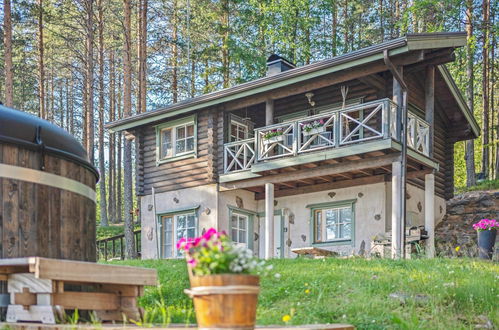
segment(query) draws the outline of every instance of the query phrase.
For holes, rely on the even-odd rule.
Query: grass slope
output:
[[[350,323],[362,329],[469,329],[489,321],[499,327],[499,310],[497,306],[499,295],[499,264],[466,259],[438,259],[428,260],[420,259],[404,261],[351,259],[331,259],[318,260],[304,259],[270,261],[274,268],[271,275],[262,278],[257,319],[259,325],[284,324],[282,316],[291,315],[290,324],[337,323]],[[190,299],[183,293],[183,289],[189,287],[184,260],[128,261],[115,263],[154,268],[158,269],[161,287],[147,289],[141,304],[146,308],[148,321],[163,323],[172,322],[186,322],[195,320]],[[392,298],[388,296],[394,293],[398,297]]]

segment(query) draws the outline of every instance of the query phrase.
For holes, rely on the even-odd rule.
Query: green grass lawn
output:
[[[291,315],[289,323],[294,325],[320,323],[350,323],[361,329],[472,329],[478,324],[492,322],[495,327],[499,326],[499,264],[468,259],[418,259],[405,261],[352,259],[330,259],[319,260],[303,259],[270,261],[274,268],[270,275],[262,278],[257,318],[258,325],[283,325],[283,315]],[[182,291],[189,286],[184,260],[139,261],[114,262],[115,263],[154,268],[158,270],[161,286],[157,288],[148,288],[141,302],[147,311],[146,316],[149,322],[165,323],[170,321],[176,323],[195,322],[191,301]],[[392,299],[389,294],[396,294]]]

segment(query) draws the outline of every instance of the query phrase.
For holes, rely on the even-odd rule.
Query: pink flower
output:
[[[205,238],[207,240],[211,239],[212,236],[217,235],[217,233],[216,229],[212,228],[209,228],[203,236],[203,238]]]
[[[197,263],[196,259],[192,258],[188,260],[188,264],[193,267],[195,267]]]
[[[479,222],[472,225],[474,230],[480,231],[487,230],[492,230],[498,228],[499,228],[499,223],[494,219],[483,219],[479,221]]]

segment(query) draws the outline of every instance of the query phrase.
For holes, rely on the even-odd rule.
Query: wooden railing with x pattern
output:
[[[389,99],[383,99],[352,106],[337,110],[324,111],[313,116],[293,121],[276,124],[255,129],[255,138],[224,144],[224,173],[231,173],[250,169],[253,163],[263,161],[293,156],[324,149],[343,147],[372,140],[392,138],[399,141],[396,115],[397,105]],[[409,113],[408,122],[408,146],[422,154],[429,156],[429,124],[414,114]]]

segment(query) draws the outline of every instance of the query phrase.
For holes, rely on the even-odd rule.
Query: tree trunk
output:
[[[122,151],[123,153],[122,144],[122,133],[118,131],[117,136],[117,167],[116,189],[116,194],[117,212],[116,210],[117,222],[119,223],[123,222],[123,211],[122,176]],[[122,105],[122,94],[121,75],[118,75],[117,86],[118,95],[117,96],[117,114],[119,119],[123,118]]]
[[[348,0],[344,0],[344,6],[343,11],[344,9],[343,15],[344,35],[344,43],[343,52],[346,53],[348,52],[349,42],[349,28],[347,23],[348,21]]]
[[[178,0],[173,0],[172,25],[173,23],[172,30],[172,102],[177,104],[178,100],[178,90],[179,92],[178,85]]]
[[[499,113],[497,113],[495,99],[496,78],[495,59],[495,55],[497,42],[496,33],[492,33],[491,54],[491,59],[492,65],[490,66],[491,70],[491,75],[490,73],[491,81],[491,88],[490,92],[491,98],[491,113],[496,115],[496,120],[497,122],[495,127],[496,133],[496,138],[494,142],[495,150],[495,170],[494,177],[497,181],[499,178]],[[496,14],[495,10],[496,6],[492,6],[492,22],[491,26],[495,26],[496,22]],[[492,130],[492,137],[494,136],[494,132]],[[494,123],[493,119],[491,123]]]
[[[39,117],[43,119],[47,118],[45,107],[45,83],[44,52],[43,29],[43,0],[38,0],[38,69],[39,105]]]
[[[337,56],[338,38],[337,38],[338,18],[338,11],[337,0],[332,0],[331,2],[332,10],[331,15],[332,13],[332,57]]]
[[[222,8],[222,25],[223,29],[222,38],[222,62],[223,84],[223,88],[228,88],[230,84],[230,57],[229,48],[230,26],[230,3],[228,0],[224,0],[221,2]]]
[[[490,132],[489,125],[489,77],[488,78],[489,70],[488,64],[489,58],[489,28],[490,0],[483,0],[482,8],[483,12],[483,37],[482,60],[482,91],[483,113],[483,131],[482,135],[483,140],[482,147],[482,171],[485,177],[489,178],[489,152],[490,148],[489,143],[489,136]]]
[[[100,201],[100,222],[101,226],[108,226],[107,204],[106,187],[106,176],[105,161],[104,157],[105,153],[104,136],[105,114],[104,68],[104,10],[102,0],[98,0],[98,20],[99,56],[99,124],[99,161],[100,181],[99,185]]]
[[[115,173],[116,169],[115,154],[115,133],[109,133],[109,143],[108,156],[109,160],[108,191],[108,211],[109,219],[111,223],[116,223],[117,218],[116,213],[115,184]],[[115,119],[115,70],[114,49],[111,48],[109,58],[109,119],[112,123]]]
[[[147,16],[148,0],[139,0],[138,3],[139,8],[138,9],[138,82],[137,105],[137,113],[141,113],[146,111],[146,97],[147,93],[146,86],[146,78],[147,70],[146,66],[147,56]]]
[[[13,74],[12,51],[12,31],[11,8],[11,4],[10,0],[4,0],[4,59],[5,81],[5,95],[4,104],[8,107],[13,107]]]
[[[94,105],[93,107],[94,89],[93,85],[94,79],[94,64],[93,59],[94,37],[93,30],[94,26],[93,3],[94,0],[85,0],[86,22],[86,92],[87,92],[85,101],[86,105],[86,137],[87,141],[86,144],[89,160],[91,164],[95,164],[94,151],[94,140],[95,136],[94,119]]]
[[[69,91],[70,95],[69,108],[70,113],[69,124],[69,131],[71,135],[75,135],[74,124],[74,92],[73,87],[74,89],[74,84],[73,77],[71,77],[70,82]]]
[[[468,106],[473,114],[474,110],[474,90],[473,53],[473,49],[472,45],[473,39],[473,15],[473,0],[467,0],[466,19],[467,45],[467,69],[466,71],[468,84],[467,85],[466,94]],[[476,185],[474,156],[474,141],[471,140],[466,141],[465,156],[466,163],[467,183],[468,187]]]
[[[130,138],[125,138],[124,147],[124,213],[125,221],[124,225],[125,243],[125,259],[133,259],[136,257],[135,244],[133,230],[133,200],[132,165],[132,142]],[[124,0],[124,31],[125,35],[124,40],[124,80],[123,78],[124,88],[123,104],[124,106],[124,117],[128,117],[132,115],[131,95],[131,70],[132,66],[131,59],[131,9],[130,0]]]
[[[379,0],[379,6],[380,32],[380,41],[383,42],[385,38],[385,34],[384,19],[384,11],[383,0]]]

